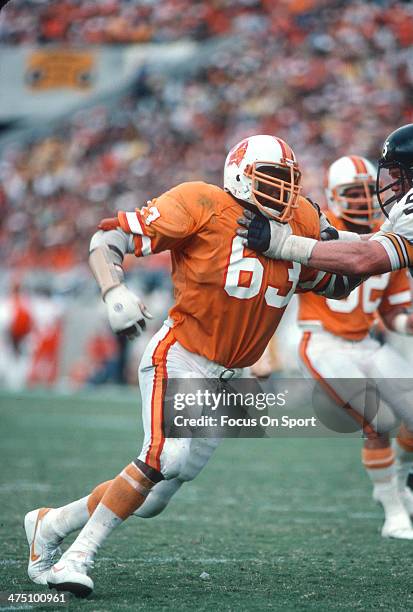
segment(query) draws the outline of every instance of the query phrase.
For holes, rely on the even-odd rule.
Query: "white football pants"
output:
[[[138,458],[163,474],[165,479],[154,486],[142,506],[134,513],[138,516],[147,518],[157,515],[165,508],[172,496],[184,482],[194,479],[204,467],[219,444],[221,439],[183,438],[164,438],[163,427],[165,382],[169,378],[191,378],[218,379],[227,369],[222,365],[212,362],[201,356],[190,352],[177,342],[168,324],[164,324],[160,330],[150,341],[143,355],[139,369],[139,382],[142,399],[142,413],[144,432],[144,440],[142,450]],[[241,377],[243,369],[233,369],[233,377]]]
[[[409,430],[413,432],[413,367],[388,344],[381,345],[378,341],[369,337],[357,342],[346,340],[323,330],[304,331],[299,348],[299,362],[305,376],[317,379],[330,397],[337,401],[331,401],[332,410],[343,410],[336,405],[346,405],[351,409],[346,411],[358,420],[357,415],[371,425],[373,432],[382,433],[390,431],[396,424],[395,416],[402,420]],[[366,379],[371,379],[377,385],[378,395],[370,407],[366,406]],[[360,379],[350,385],[345,379]]]

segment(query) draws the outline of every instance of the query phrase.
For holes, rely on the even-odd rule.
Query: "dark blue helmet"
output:
[[[378,199],[381,207],[385,215],[388,216],[388,207],[403,197],[413,187],[413,124],[407,124],[393,131],[386,139],[383,145],[381,157],[378,162],[378,169],[376,187]],[[385,170],[391,171],[391,175],[385,183],[383,175]],[[387,198],[381,195],[390,189],[392,190],[392,194],[387,194]]]

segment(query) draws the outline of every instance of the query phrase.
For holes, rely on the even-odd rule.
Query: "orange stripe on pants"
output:
[[[377,438],[378,434],[372,426],[366,421],[364,417],[357,412],[348,402],[345,402],[327,382],[320,373],[316,370],[311,362],[307,353],[308,345],[311,338],[311,332],[304,332],[299,349],[300,357],[312,375],[313,378],[319,381],[321,385],[332,399],[352,417],[363,428],[363,432],[369,437]]]
[[[163,447],[165,438],[163,428],[163,406],[167,382],[167,355],[171,347],[176,341],[172,330],[169,330],[165,337],[159,342],[152,356],[152,360],[155,370],[152,393],[151,408],[151,440],[149,448],[144,461],[151,467],[160,472],[160,457]]]

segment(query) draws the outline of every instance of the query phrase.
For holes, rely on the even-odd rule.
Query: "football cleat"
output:
[[[382,537],[389,538],[402,539],[409,540],[413,540],[413,531],[411,523],[409,518],[407,514],[401,513],[403,514],[396,514],[386,517],[381,533]]]
[[[24,526],[29,547],[28,576],[34,583],[47,585],[46,577],[48,572],[55,562],[57,557],[60,552],[59,546],[63,539],[57,536],[51,537],[44,528],[44,521],[50,508],[40,508],[27,513],[24,520]]]
[[[86,598],[92,593],[94,586],[92,579],[88,575],[88,571],[93,568],[94,563],[92,558],[83,552],[72,552],[67,557],[63,556],[49,571],[47,575],[47,583],[50,589],[54,589],[58,591],[67,591],[79,598]]]

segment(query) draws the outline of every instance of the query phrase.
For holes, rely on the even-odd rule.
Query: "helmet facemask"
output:
[[[388,217],[389,211],[394,203],[402,199],[411,188],[413,184],[413,169],[407,167],[403,164],[395,160],[389,161],[380,160],[378,166],[378,170],[376,182],[376,190],[379,204],[384,214]],[[382,195],[392,189],[392,195],[386,194],[389,196],[383,202]],[[395,175],[399,171],[398,176],[391,176],[391,170]],[[384,176],[384,171],[388,171],[388,177]],[[394,190],[396,187],[396,193]]]
[[[280,163],[257,161],[246,166],[244,173],[251,181],[251,195],[252,201],[263,214],[268,217],[283,223],[287,223],[292,219],[294,212],[298,207],[298,197],[302,188],[300,184],[301,178],[301,174],[296,163],[289,160],[282,159]]]
[[[340,208],[340,217],[349,224],[372,228],[376,225],[381,216],[379,205],[375,192],[375,184],[373,180],[360,179],[353,183],[338,185],[331,191],[331,199]]]

